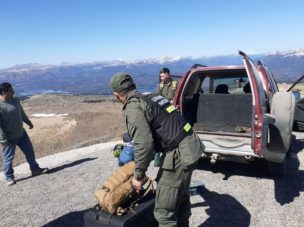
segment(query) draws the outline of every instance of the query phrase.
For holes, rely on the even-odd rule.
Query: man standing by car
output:
[[[146,176],[145,174],[152,158],[155,150],[163,152],[162,161],[156,180],[158,184],[157,188],[154,215],[160,226],[189,226],[188,220],[191,215],[190,199],[188,191],[192,173],[204,149],[198,136],[192,131],[191,127],[169,101],[160,95],[154,94],[143,95],[136,91],[136,86],[131,76],[125,73],[118,73],[112,77],[110,84],[114,95],[123,105],[127,128],[130,135],[133,138],[135,147],[135,169],[134,178],[132,182],[135,189],[139,191],[145,182]]]
[[[6,179],[6,184],[9,186],[15,184],[13,165],[13,161],[15,153],[16,146],[18,146],[24,154],[29,165],[33,176],[49,172],[47,168],[40,168],[38,164],[35,159],[35,156],[32,144],[26,132],[23,127],[23,122],[25,122],[31,130],[34,126],[25,113],[18,99],[14,95],[14,91],[12,85],[9,83],[1,83],[0,86],[0,142],[3,147],[3,164],[4,172]]]
[[[170,101],[172,103],[175,93],[176,89],[178,84],[177,81],[172,79],[170,74],[170,70],[167,68],[162,68],[159,73],[160,78],[160,82],[157,88],[157,89],[156,93],[164,97]]]
[[[158,85],[156,93],[164,97],[172,103],[173,103],[173,101],[175,93],[178,83],[177,81],[172,79],[170,74],[170,70],[167,68],[162,68],[159,73],[160,82]],[[154,165],[155,167],[159,167],[160,165],[160,153],[156,153],[154,157]]]

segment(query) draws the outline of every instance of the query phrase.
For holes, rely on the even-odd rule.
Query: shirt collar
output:
[[[165,84],[168,86],[170,86],[172,82],[172,79],[170,78],[168,83],[162,83]]]
[[[125,110],[127,104],[129,100],[130,99],[131,99],[134,94],[138,92],[136,91],[138,90],[134,89],[129,92],[128,93],[126,96],[126,100],[123,106],[122,110]]]

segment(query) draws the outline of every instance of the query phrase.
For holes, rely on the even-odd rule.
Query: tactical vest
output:
[[[191,125],[187,122],[170,102],[161,95],[153,94],[144,95],[144,94],[137,93],[131,96],[145,101],[149,105],[152,112],[152,117],[151,128],[153,133],[156,150],[158,152],[163,152],[171,150],[177,147],[180,142],[184,137],[192,132]]]

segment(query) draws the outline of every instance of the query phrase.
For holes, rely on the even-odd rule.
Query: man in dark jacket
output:
[[[26,132],[23,127],[23,122],[27,124],[31,130],[34,126],[25,113],[18,99],[14,95],[14,91],[10,83],[1,83],[0,86],[0,142],[3,147],[3,164],[4,172],[6,179],[6,184],[9,186],[15,184],[14,171],[12,166],[15,153],[16,146],[18,146],[24,154],[29,165],[33,176],[49,172],[47,168],[40,168],[38,164],[35,159],[35,156],[32,144]]]
[[[189,226],[188,220],[191,214],[190,200],[188,191],[192,173],[195,168],[197,163],[203,152],[204,148],[198,136],[192,131],[191,127],[169,101],[160,95],[154,94],[143,95],[136,91],[136,87],[131,76],[125,73],[118,73],[112,77],[110,84],[114,94],[118,100],[122,103],[125,116],[127,129],[134,142],[135,150],[135,171],[134,178],[132,182],[134,187],[139,191],[145,182],[146,177],[145,173],[153,157],[155,150],[163,152],[162,159],[162,163],[156,181],[158,182],[154,214],[160,226]]]

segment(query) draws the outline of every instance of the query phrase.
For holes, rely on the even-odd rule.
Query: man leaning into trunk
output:
[[[161,164],[156,180],[158,183],[156,193],[154,215],[160,226],[189,226],[189,218],[191,215],[190,199],[188,191],[192,173],[195,168],[197,163],[203,152],[204,148],[199,138],[193,131],[191,127],[169,101],[160,95],[154,94],[149,94],[145,95],[137,92],[136,87],[131,76],[126,73],[118,73],[112,77],[110,84],[114,95],[123,105],[127,129],[134,142],[135,150],[135,170],[134,177],[132,182],[134,187],[139,191],[145,182],[146,176],[145,174],[152,158],[155,150],[163,152]]]

